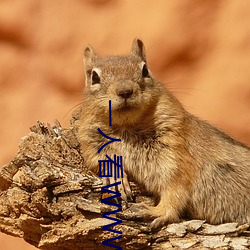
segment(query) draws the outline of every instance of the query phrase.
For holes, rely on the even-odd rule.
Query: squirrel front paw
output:
[[[155,207],[149,206],[143,203],[137,203],[132,205],[128,210],[132,213],[131,218],[134,219],[146,221],[152,221],[149,226],[148,228],[150,231],[154,231],[159,229],[169,223],[177,222],[179,221],[179,217],[177,212],[171,209],[167,210],[166,208],[162,210],[163,209],[160,210],[161,207],[157,206]]]
[[[132,205],[128,210],[131,214],[131,219],[143,221],[153,221],[151,220],[158,217],[152,213],[149,206],[143,203],[136,203]]]
[[[112,177],[105,177],[103,182],[104,186],[113,184],[120,181],[121,183],[121,184],[116,186],[110,187],[110,190],[117,192],[119,192],[121,195],[122,200],[125,201],[126,205],[128,202],[128,200],[131,201],[133,200],[132,196],[132,192],[130,187],[126,173],[124,173],[123,178],[119,178],[116,180]],[[115,200],[118,204],[118,200],[116,197]]]

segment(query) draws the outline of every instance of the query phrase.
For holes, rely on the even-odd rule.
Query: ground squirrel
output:
[[[130,54],[126,56],[114,56],[102,58],[96,54],[90,45],[84,51],[84,61],[86,77],[86,82],[82,115],[79,128],[79,138],[85,163],[93,170],[98,171],[98,160],[106,159],[105,155],[118,155],[123,157],[123,169],[125,174],[158,198],[158,203],[155,207],[139,204],[135,208],[143,209],[153,220],[151,224],[151,228],[157,228],[169,222],[177,222],[184,214],[193,219],[203,219],[210,223],[215,224],[227,222],[250,223],[250,148],[230,137],[216,128],[192,115],[184,109],[182,105],[163,84],[156,80],[148,68],[144,46],[141,40],[135,39],[132,44],[132,49]],[[108,144],[99,155],[97,150],[108,141],[96,129],[101,128],[103,133],[113,138],[121,139],[121,142],[115,142]],[[123,184],[121,190],[123,197],[131,192],[126,178],[122,178]],[[109,100],[112,100],[112,126],[109,126]]]

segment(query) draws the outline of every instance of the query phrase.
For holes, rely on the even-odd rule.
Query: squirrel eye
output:
[[[97,84],[101,83],[100,82],[100,78],[97,72],[93,70],[92,73],[91,79],[92,81],[92,85]]]
[[[149,77],[149,72],[147,68],[146,64],[144,64],[142,70],[142,75],[144,78]]]

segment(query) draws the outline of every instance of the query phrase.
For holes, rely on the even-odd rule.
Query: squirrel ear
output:
[[[132,51],[131,49],[132,54],[133,54],[139,57],[145,62],[146,62],[146,55],[145,48],[143,42],[139,39],[135,38],[133,41],[132,46]]]
[[[98,57],[91,46],[88,46],[84,49],[84,53],[83,60],[85,71],[85,86],[87,86],[89,81],[90,81],[91,77],[91,73],[94,66],[95,59]]]
[[[87,46],[84,50],[84,55],[83,60],[85,68],[86,71],[93,68],[94,61],[97,57],[97,54],[96,54],[91,46]]]

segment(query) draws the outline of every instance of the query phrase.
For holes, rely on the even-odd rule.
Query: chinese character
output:
[[[103,148],[109,144],[115,141],[121,141],[121,139],[118,139],[112,138],[104,134],[100,129],[99,127],[98,129],[97,129],[100,134],[106,138],[110,140],[110,141],[106,143],[99,148],[98,153],[100,153]]]
[[[113,160],[107,155],[105,156],[109,159],[107,160],[99,160],[99,177],[114,177],[115,182],[117,178],[123,178],[123,171],[122,156],[118,156],[114,155],[114,160]],[[113,175],[113,166],[114,168],[114,176]]]

